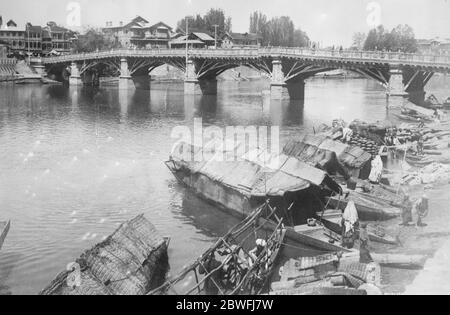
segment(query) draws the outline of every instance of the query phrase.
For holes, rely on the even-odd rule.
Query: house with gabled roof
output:
[[[254,33],[233,33],[229,32],[231,33],[226,33],[222,38],[222,47],[227,48],[249,46],[253,47],[260,46],[262,40],[262,36],[259,35]]]
[[[128,23],[119,22],[119,25],[115,25],[111,22],[106,22],[106,27],[102,29],[105,34],[109,35],[111,40],[119,43],[124,47],[151,48],[164,48],[169,47],[169,42],[171,38],[173,28],[163,22],[159,22],[155,24],[152,24],[147,20],[139,16],[137,16]]]

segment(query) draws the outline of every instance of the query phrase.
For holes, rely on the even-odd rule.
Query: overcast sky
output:
[[[172,26],[183,16],[198,13],[204,14],[211,7],[224,9],[226,14],[232,17],[233,23],[233,32],[247,32],[249,27],[249,15],[256,10],[260,10],[270,17],[275,16],[287,15],[292,18],[296,26],[301,28],[307,32],[312,40],[321,42],[325,45],[350,45],[353,33],[359,31],[368,32],[372,24],[379,21],[390,29],[400,23],[412,25],[418,38],[431,38],[435,37],[450,38],[450,0],[305,0],[38,0],[1,0],[0,13],[4,20],[14,19],[21,26],[29,21],[33,24],[43,24],[50,20],[66,26],[68,14],[76,9],[67,10],[70,2],[78,3],[81,10],[81,21],[82,25],[99,26],[104,26],[106,21],[127,21],[138,14],[152,22],[163,21]]]

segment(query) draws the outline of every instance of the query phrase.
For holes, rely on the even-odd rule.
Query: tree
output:
[[[226,17],[225,12],[221,9],[211,9],[203,16],[197,14],[193,19],[189,19],[189,31],[206,32],[204,33],[215,34],[215,25],[217,25],[217,31],[219,36],[231,31],[232,27],[232,21],[231,17]],[[186,26],[186,18],[184,18],[177,23],[177,28],[185,32]]]
[[[391,38],[395,41],[396,45],[393,46],[391,50],[396,51],[401,50],[399,51],[412,53],[417,52],[418,48],[417,41],[415,37],[414,31],[412,27],[408,25],[399,25],[391,31]]]
[[[267,16],[262,13],[258,11],[256,11],[250,15],[250,25],[249,32],[261,35],[264,28],[267,24],[268,21]]]
[[[291,46],[298,47],[308,47],[310,42],[310,40],[306,32],[305,32],[300,29],[296,29],[294,32],[294,38],[293,45]]]
[[[224,11],[221,9],[210,9],[206,14],[203,19],[205,24],[205,28],[209,33],[214,34],[215,32],[215,25],[217,25],[217,31],[219,35],[222,35],[226,33],[231,31],[231,17],[226,17]]]
[[[83,35],[79,35],[77,41],[76,40],[73,47],[73,51],[78,53],[87,52],[93,52],[97,50],[109,50],[115,48],[120,48],[120,43],[116,40],[112,39],[108,37],[100,30],[93,28],[89,28]]]
[[[367,36],[366,34],[361,32],[358,32],[353,35],[353,48],[355,48],[359,50],[361,50],[364,48],[364,44],[366,40]]]
[[[286,16],[279,17],[275,17],[269,20],[266,15],[258,11],[255,12],[250,15],[250,25],[249,29],[250,33],[256,33],[262,37],[262,46],[272,45],[270,46],[301,47],[308,46],[310,40],[307,33],[298,28],[296,29],[294,24],[290,17]]]
[[[294,31],[295,29],[294,24],[290,18],[286,16],[281,17],[273,18],[269,21],[268,25],[269,31],[269,44],[272,46],[283,46],[285,47],[292,46],[294,42]]]
[[[386,32],[383,26],[380,25],[379,27],[370,31],[368,35],[364,44],[364,50],[374,50],[397,51],[405,52],[410,53],[416,52],[418,48],[417,43],[413,29],[407,25],[399,25],[390,32]]]
[[[202,16],[198,14],[194,17],[190,17],[188,22],[189,30],[190,31],[206,32],[206,28],[205,23]],[[186,29],[186,18],[181,19],[177,24],[177,28],[180,30],[185,31]]]

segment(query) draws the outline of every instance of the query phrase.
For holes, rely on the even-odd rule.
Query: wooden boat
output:
[[[400,254],[378,253],[371,253],[372,259],[382,267],[386,267],[398,269],[423,269],[428,256],[422,255],[412,255]],[[354,263],[359,261],[359,256],[353,253],[344,254],[340,261],[347,263]]]
[[[421,122],[428,123],[426,122],[431,122],[434,121],[430,118],[422,116],[421,117],[408,115],[406,114],[399,114],[393,113],[392,115],[399,119],[400,120],[410,122],[420,123]]]
[[[375,197],[368,194],[360,193],[352,190],[347,198],[342,198],[342,196],[337,196],[327,197],[327,201],[330,208],[336,209],[345,210],[350,200],[353,200],[357,209],[360,220],[367,221],[380,221],[387,220],[400,216],[402,211],[401,208],[390,203],[380,198]]]
[[[165,280],[166,273],[168,269],[168,258],[167,251],[169,239],[162,237],[155,227],[141,215],[123,224],[110,236],[105,240],[84,253],[65,271],[59,274],[53,282],[39,294],[44,295],[143,295],[162,284]]]
[[[258,163],[246,160],[229,162],[209,161],[196,162],[186,161],[181,154],[177,155],[178,152],[197,154],[201,151],[209,148],[207,143],[204,148],[198,148],[190,144],[182,143],[181,148],[177,147],[166,165],[179,182],[191,189],[196,195],[230,214],[240,218],[245,218],[258,208],[269,200],[271,205],[277,210],[276,217],[283,218],[286,226],[286,238],[314,249],[321,251],[338,251],[343,249],[331,243],[307,234],[299,233],[295,227],[305,225],[308,218],[312,218],[315,214],[314,208],[322,211],[324,202],[321,194],[330,194],[334,192],[341,192],[341,187],[324,172],[294,158],[286,155],[277,156],[281,166],[274,169],[261,166]],[[272,154],[258,152],[258,157],[267,154],[271,159],[275,159]]]
[[[341,225],[342,215],[342,211],[338,210],[329,210],[322,213],[318,213],[319,221],[327,228],[337,234],[341,234],[342,229]],[[398,240],[397,238],[387,234],[385,231],[378,226],[372,224],[368,224],[367,229],[368,234],[371,241],[384,244],[393,245],[398,245]],[[355,234],[359,235],[359,230],[357,230]]]
[[[357,293],[355,290],[369,283],[376,286],[381,285],[381,270],[378,264],[369,265],[351,261],[345,257],[343,253],[331,253],[312,257],[301,257],[292,259],[288,261],[280,268],[278,280],[273,282],[271,286],[272,291],[270,295],[309,295],[313,294],[326,295],[359,294],[367,294],[364,289]],[[352,253],[350,257],[359,257],[359,253]]]
[[[275,211],[267,203],[235,226],[204,253],[194,263],[183,270],[180,274],[149,293],[149,295],[164,295],[168,294],[185,295],[251,295],[260,294],[267,290],[268,283],[283,245],[286,230],[283,225],[283,220],[276,218]],[[257,242],[262,240],[266,244],[258,255],[252,250]],[[273,219],[277,220],[276,225],[266,225]]]
[[[0,251],[2,247],[9,231],[10,227],[10,223],[9,221],[7,222],[0,222]]]
[[[423,107],[434,110],[437,109],[442,109],[443,107],[443,103],[442,103],[437,99],[435,95],[431,94],[424,102]]]

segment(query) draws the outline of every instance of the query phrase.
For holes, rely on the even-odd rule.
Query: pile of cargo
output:
[[[365,151],[369,153],[373,156],[377,155],[378,154],[380,150],[380,146],[376,144],[376,142],[367,138],[364,137],[359,134],[353,134],[348,142],[350,145],[354,145],[357,146],[361,148]]]

